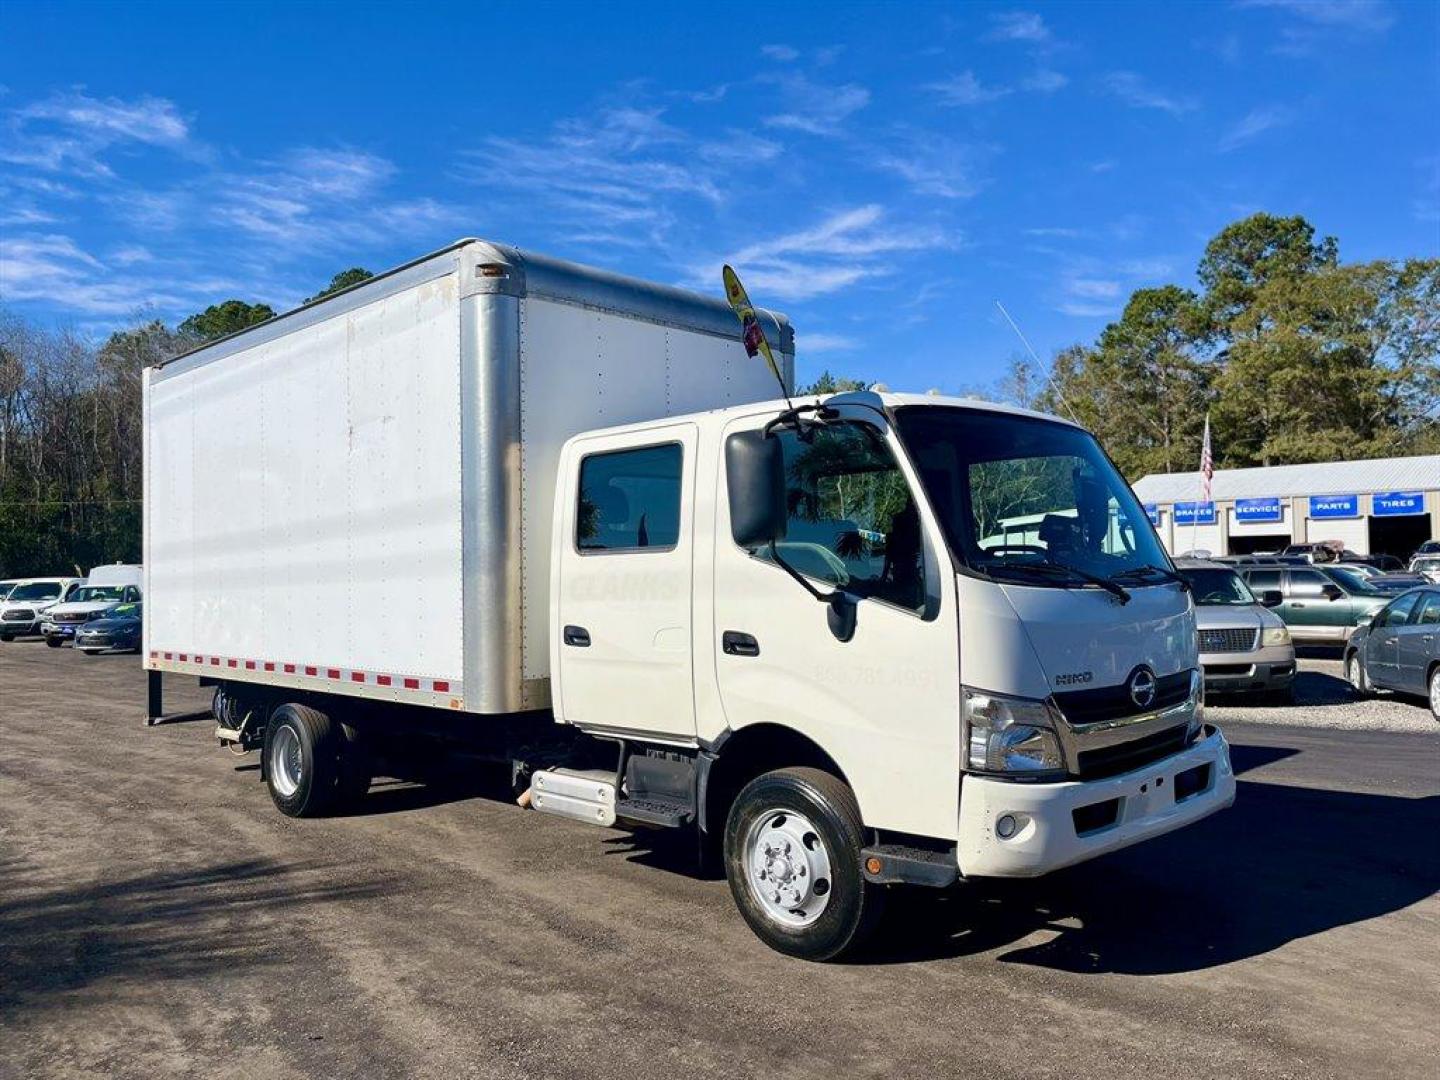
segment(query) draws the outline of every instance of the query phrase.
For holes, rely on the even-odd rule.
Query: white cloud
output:
[[[1254,108],[1239,121],[1225,132],[1219,142],[1219,149],[1223,152],[1233,150],[1250,142],[1266,132],[1293,122],[1294,112],[1284,105],[1268,105]]]
[[[1053,38],[1051,32],[1041,16],[1037,13],[1022,11],[1014,11],[991,15],[991,29],[985,36],[987,40],[1023,42],[1033,44],[1042,44],[1048,42]]]
[[[753,243],[722,257],[695,265],[690,276],[697,285],[717,281],[721,263],[734,265],[753,295],[768,295],[782,301],[803,301],[830,294],[865,280],[893,272],[893,267],[880,256],[950,247],[955,241],[937,229],[897,226],[887,221],[884,208],[874,203],[835,212],[814,226]]]
[[[803,355],[855,350],[864,343],[854,337],[842,334],[822,332],[797,332],[796,338],[797,352]]]
[[[128,143],[177,150],[187,146],[190,127],[171,100],[146,96],[131,100],[112,98],[98,99],[76,91],[62,94],[11,111],[7,117],[7,143],[0,151],[0,160],[38,170],[96,176],[111,176],[110,166],[100,156],[110,147]]]
[[[1055,93],[1069,84],[1069,78],[1062,73],[1048,69],[1039,69],[1020,83],[1022,89],[1041,93]]]
[[[986,86],[982,84],[973,71],[967,70],[935,83],[928,84],[925,88],[937,96],[940,104],[951,107],[963,107],[979,105],[996,100],[1010,93],[1009,88],[998,86]]]
[[[1116,298],[1121,294],[1122,286],[1119,281],[1098,279],[1078,278],[1070,280],[1067,284],[1067,289],[1073,296],[1088,299],[1103,299],[1107,300]]]
[[[871,96],[868,89],[856,83],[834,85],[817,83],[800,74],[769,79],[780,86],[783,100],[782,111],[766,117],[763,122],[768,126],[781,129],[794,130],[820,136],[831,136],[840,133],[843,124],[851,115],[867,106]]]
[[[1067,227],[1034,227],[1023,229],[1024,235],[1043,238],[1057,238],[1070,239],[1079,238],[1085,234],[1083,230]]]
[[[1105,90],[1132,108],[1153,109],[1163,111],[1177,116],[1198,109],[1198,103],[1193,97],[1170,95],[1151,86],[1138,74],[1126,70],[1108,73],[1102,80],[1102,85]]]
[[[1239,0],[1237,6],[1243,8],[1268,8],[1285,12],[1300,21],[1323,27],[1369,33],[1384,33],[1394,24],[1394,15],[1389,4],[1378,0]]]
[[[896,147],[872,147],[870,160],[875,167],[900,176],[918,193],[949,199],[972,198],[985,187],[984,165],[991,153],[991,148],[969,144],[930,134],[909,133]]]
[[[784,63],[792,62],[798,59],[800,55],[799,51],[793,47],[785,44],[767,44],[762,46],[760,50],[763,55],[772,60]]]

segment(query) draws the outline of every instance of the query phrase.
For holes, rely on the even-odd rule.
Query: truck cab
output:
[[[778,401],[581,434],[563,446],[552,534],[550,644],[554,718],[600,738],[655,740],[695,756],[701,830],[723,834],[726,864],[738,905],[759,935],[783,951],[824,955],[864,921],[866,887],[896,881],[1039,875],[1196,821],[1234,801],[1234,781],[1223,736],[1205,724],[1193,604],[1132,492],[1088,432],[1055,417],[960,399],[864,392],[807,401],[795,410]],[[847,797],[822,788],[805,769],[836,778]],[[854,861],[861,871],[843,880],[838,868]]]

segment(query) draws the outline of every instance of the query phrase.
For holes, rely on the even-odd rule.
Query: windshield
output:
[[[1195,603],[1199,605],[1247,605],[1257,603],[1256,598],[1244,581],[1234,571],[1218,568],[1187,568],[1182,566],[1179,572],[1191,585]]]
[[[123,596],[123,586],[83,586],[78,589],[68,598],[68,602],[119,601]]]
[[[1106,579],[1154,576],[1154,585],[1173,572],[1151,524],[1130,489],[1090,434],[1064,423],[989,411],[936,406],[907,406],[896,410],[897,425],[957,559],[972,569],[991,575],[1024,580],[1028,584],[1066,586],[1067,574],[1039,573],[1038,567],[1065,567],[1080,578],[1087,574]]]
[[[137,603],[127,603],[119,605],[111,611],[110,616],[114,618],[141,618],[141,604]]]
[[[11,602],[20,601],[39,601],[57,599],[61,592],[61,584],[52,582],[37,582],[18,586],[7,599]]]

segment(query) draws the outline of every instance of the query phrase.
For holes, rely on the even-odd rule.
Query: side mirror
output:
[[[783,539],[786,534],[787,512],[783,455],[779,440],[758,431],[736,433],[727,439],[725,451],[728,495],[732,537],[737,545],[750,549]]]
[[[1276,607],[1283,603],[1284,598],[1283,593],[1279,590],[1272,589],[1261,592],[1260,601],[1262,605],[1268,608]]]
[[[1357,628],[1371,626],[1375,617],[1375,613],[1367,613],[1359,616],[1356,621]]]
[[[1344,593],[1339,587],[1332,585],[1328,585],[1323,588],[1322,593],[1328,600],[1333,601],[1337,600],[1343,597]]]

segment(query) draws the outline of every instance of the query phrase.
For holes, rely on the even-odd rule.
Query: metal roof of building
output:
[[[1216,500],[1247,498],[1369,493],[1419,489],[1440,491],[1440,455],[1429,455],[1340,462],[1330,462],[1254,468],[1216,470],[1213,475],[1212,498]],[[1199,498],[1199,471],[1146,475],[1132,486],[1142,502],[1160,503],[1187,502]]]

